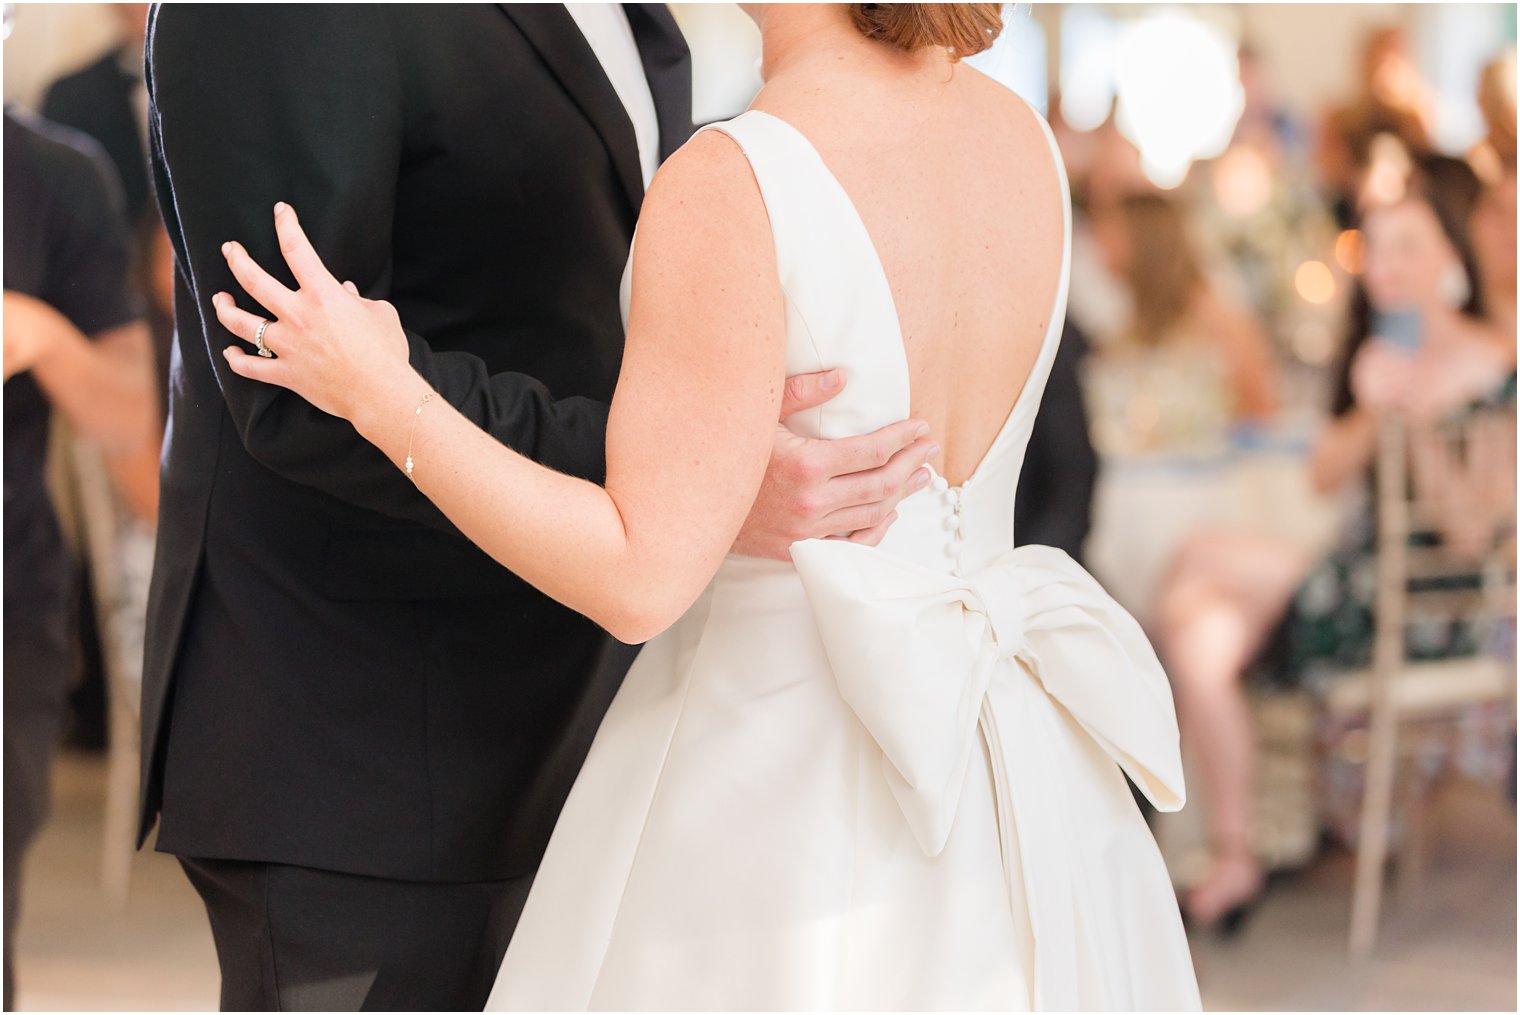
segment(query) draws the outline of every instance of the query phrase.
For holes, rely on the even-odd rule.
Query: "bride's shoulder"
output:
[[[699,132],[663,163],[652,181],[640,211],[635,265],[644,257],[689,265],[692,270],[705,272],[721,263],[726,255],[748,258],[769,248],[771,241],[766,208],[745,154],[733,138],[717,129]]]
[[[758,202],[758,195],[745,153],[736,138],[721,129],[705,129],[695,134],[663,163],[649,186],[640,215],[640,223],[651,214],[678,214],[679,210],[698,211],[705,207],[725,208],[732,202],[743,201],[747,193]]]

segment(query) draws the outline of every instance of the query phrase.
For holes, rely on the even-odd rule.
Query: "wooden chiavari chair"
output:
[[[1415,886],[1429,840],[1423,791],[1431,776],[1414,772],[1413,758],[1450,757],[1460,718],[1478,708],[1501,704],[1509,731],[1514,729],[1515,663],[1513,653],[1516,557],[1515,522],[1515,412],[1511,406],[1479,410],[1457,421],[1417,429],[1392,418],[1380,422],[1377,462],[1378,568],[1374,647],[1370,669],[1340,676],[1325,690],[1324,705],[1330,716],[1366,721],[1363,801],[1360,812],[1349,941],[1353,957],[1369,956],[1376,941],[1400,771],[1405,771],[1404,831],[1399,844],[1400,881]],[[1471,624],[1473,653],[1455,658],[1419,662],[1408,658],[1406,634],[1414,612]],[[1451,774],[1449,760],[1437,776]]]

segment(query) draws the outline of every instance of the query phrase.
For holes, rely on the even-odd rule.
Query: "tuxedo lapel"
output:
[[[656,110],[659,125],[660,145],[659,158],[663,161],[688,140],[692,133],[692,83],[690,53],[684,37],[665,4],[628,3],[622,5],[637,46]]]
[[[607,148],[632,207],[636,212],[642,202],[643,184],[636,136],[627,112],[594,52],[571,16],[560,3],[526,4],[497,4],[523,34],[599,134]]]

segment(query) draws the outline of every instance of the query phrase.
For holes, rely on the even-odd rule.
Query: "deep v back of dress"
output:
[[[850,379],[840,395],[787,423],[804,436],[835,438],[868,432],[911,415],[909,364],[898,310],[884,266],[854,202],[807,137],[784,120],[761,110],[752,110],[727,123],[710,127],[730,135],[745,153],[763,197],[774,234],[778,271],[788,310],[787,374],[841,367]],[[930,493],[906,501],[883,544],[884,550],[933,567],[978,568],[1013,546],[1011,507],[1028,439],[1058,345],[1065,308],[1070,246],[1070,211],[1063,165],[1048,127],[1040,120],[1059,178],[1064,215],[1062,266],[1053,302],[1041,319],[1048,321],[1034,364],[1003,424],[968,480],[953,488],[937,476]]]
[[[940,481],[905,501],[881,548],[818,539],[793,546],[793,565],[731,556],[683,620],[645,647],[606,717],[557,827],[492,996],[491,1007],[523,1009],[1027,1009],[1196,1009],[1197,990],[1169,879],[1121,771],[1164,810],[1183,803],[1175,719],[1168,683],[1140,629],[1070,557],[1044,546],[1013,550],[1012,505],[1025,447],[1053,357],[1065,308],[1065,258],[1049,326],[1027,381],[981,463],[957,488]],[[844,367],[851,381],[833,401],[787,421],[800,434],[832,438],[868,432],[909,415],[909,371],[890,283],[855,206],[808,140],[784,121],[756,109],[720,126],[743,149],[768,211],[787,317],[787,373]]]

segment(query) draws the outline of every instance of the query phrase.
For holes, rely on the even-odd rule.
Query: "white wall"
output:
[[[694,121],[699,124],[730,118],[745,109],[760,87],[759,61],[761,52],[759,31],[749,17],[735,3],[682,3],[669,6],[692,51]]]
[[[1380,4],[1242,4],[1237,8],[1244,39],[1257,51],[1279,97],[1294,113],[1306,114],[1321,110],[1328,104],[1352,98],[1359,76],[1364,40],[1373,29],[1399,24],[1412,31],[1414,19],[1423,5]]]

